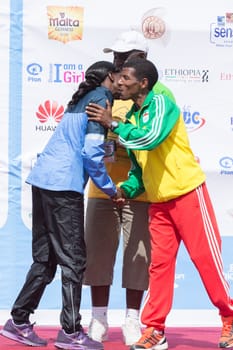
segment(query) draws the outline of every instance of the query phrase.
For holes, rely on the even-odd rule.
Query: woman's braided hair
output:
[[[87,70],[85,74],[85,81],[81,82],[79,86],[77,91],[72,95],[72,99],[68,102],[68,107],[71,107],[77,104],[81,98],[87,94],[90,91],[101,85],[101,84],[105,79],[108,75],[109,73],[113,73],[118,72],[118,70],[114,65],[113,63],[106,61],[98,61],[90,66]]]

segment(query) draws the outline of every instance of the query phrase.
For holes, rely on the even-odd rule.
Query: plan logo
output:
[[[200,114],[198,111],[192,111],[190,106],[184,106],[182,112],[184,121],[188,132],[193,132],[199,129],[204,126],[205,122],[205,120]]]
[[[224,15],[221,15],[217,16],[216,22],[210,24],[210,42],[218,47],[233,47],[233,13],[229,12]]]
[[[64,112],[64,108],[63,106],[58,104],[56,101],[46,100],[44,103],[40,104],[37,110],[36,115],[40,123],[39,126],[37,124],[36,129],[38,131],[53,131],[56,129],[56,125],[60,122],[63,116]]]
[[[57,6],[47,6],[48,26],[48,39],[60,41],[65,44],[70,41],[78,40],[82,40],[83,32],[83,14],[84,10],[83,7],[79,7],[73,6],[69,7]]]
[[[27,73],[28,75],[28,79],[27,77],[28,82],[41,82],[41,74],[43,69],[41,65],[37,63],[33,62],[35,63],[28,64],[26,68]]]
[[[223,175],[233,175],[233,158],[229,156],[226,156],[222,157],[219,161],[219,162],[221,169],[220,174]]]

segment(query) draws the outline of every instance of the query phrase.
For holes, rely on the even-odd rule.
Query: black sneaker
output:
[[[58,333],[58,335],[55,344],[54,344],[57,348],[69,350],[102,350],[104,349],[102,344],[103,343],[92,340],[86,333],[85,334],[82,328],[81,329],[79,329],[81,330],[71,334],[67,334],[62,328]]]
[[[37,335],[33,329],[34,324],[28,323],[20,325],[16,325],[11,318],[6,323],[3,328],[0,332],[0,334],[10,339],[18,342],[24,344],[32,346],[45,346],[47,345],[47,341],[41,338]]]

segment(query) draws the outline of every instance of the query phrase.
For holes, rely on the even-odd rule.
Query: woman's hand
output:
[[[119,207],[123,207],[126,201],[126,196],[123,190],[119,187],[117,187],[117,192],[115,196],[110,198],[112,199],[112,201]]]

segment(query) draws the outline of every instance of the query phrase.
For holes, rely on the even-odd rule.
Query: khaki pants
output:
[[[148,286],[148,269],[150,262],[150,243],[148,227],[148,208],[149,204],[147,202],[133,201],[128,201],[126,205],[121,209],[117,208],[111,200],[99,198],[89,198],[87,204],[86,212],[85,235],[87,254],[87,264],[84,276],[84,284],[92,286],[96,286],[111,285],[113,280],[113,274],[115,261],[120,239],[121,233],[123,234],[123,248],[122,287],[137,290],[147,290]]]

